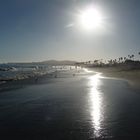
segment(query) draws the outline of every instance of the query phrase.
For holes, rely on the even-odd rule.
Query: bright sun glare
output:
[[[100,26],[102,22],[102,17],[100,12],[96,9],[89,7],[91,8],[88,8],[84,11],[81,12],[80,17],[80,21],[83,27],[84,28],[90,30],[96,28]]]

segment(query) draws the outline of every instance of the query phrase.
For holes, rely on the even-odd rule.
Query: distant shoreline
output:
[[[16,89],[30,85],[43,84],[47,82],[49,82],[53,79],[55,78],[59,78],[60,73],[64,72],[66,71],[62,70],[60,71],[55,71],[50,73],[46,73],[42,75],[35,75],[31,77],[31,76],[27,78],[14,80],[15,79],[9,80],[7,80],[6,82],[2,81],[4,82],[0,84],[0,92],[6,91],[14,89]],[[76,69],[72,70],[65,70],[70,73],[72,77],[76,75],[74,74],[78,72],[77,71]]]
[[[122,79],[128,82],[128,83],[132,88],[137,89],[139,90],[140,88],[140,71],[139,69],[135,70],[134,69],[130,70],[122,70],[121,68],[111,67],[105,68],[99,67],[101,68],[91,68],[89,69],[93,70],[97,72],[101,72],[103,75],[103,76],[107,77],[116,78]]]
[[[55,77],[55,73],[53,71],[52,73],[48,73],[41,75],[36,75],[32,77],[30,77],[23,79],[13,80],[15,79],[9,80],[7,80],[7,81],[0,84],[0,90],[1,92],[10,90],[15,89],[16,89],[30,85],[39,84],[44,80],[42,79],[47,79],[47,82],[50,78],[51,79]]]
[[[99,67],[97,67],[92,68],[87,68],[90,70],[94,72],[98,72],[103,74],[104,77],[113,78],[115,78],[126,81],[131,87],[139,91],[140,89],[140,71],[139,69],[135,70],[122,70],[121,68],[117,67],[105,67],[107,68]],[[40,84],[44,82],[43,78],[44,80],[45,78],[45,82],[49,80],[49,81],[54,78],[57,78],[56,73],[54,72],[50,73],[48,73],[41,75],[36,75],[32,77],[30,77],[23,79],[14,80],[10,80],[5,83],[1,84],[0,91],[5,91],[17,88],[23,87],[27,85]],[[79,74],[77,75],[81,74],[76,72],[79,72],[75,69],[74,71],[68,70],[69,73],[71,73],[71,76],[75,76],[75,73]],[[58,73],[63,71],[58,71],[57,74],[60,74]],[[83,70],[84,69],[79,70],[82,72]]]

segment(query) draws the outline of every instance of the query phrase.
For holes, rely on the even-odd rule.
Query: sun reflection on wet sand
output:
[[[90,85],[89,98],[90,107],[91,119],[93,124],[94,132],[94,136],[96,137],[100,137],[101,124],[102,118],[101,104],[102,104],[101,92],[99,91],[100,81],[101,83],[100,78],[100,74],[99,73],[92,76],[89,77],[89,87]]]

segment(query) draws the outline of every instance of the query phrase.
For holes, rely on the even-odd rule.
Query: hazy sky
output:
[[[140,50],[140,0],[73,0],[0,0],[0,62],[27,61],[39,61],[51,59],[68,60],[76,60],[80,61],[97,59],[101,58],[105,59],[114,58],[122,56],[126,56],[129,54],[137,54]],[[89,5],[93,5],[98,7],[104,18],[102,28],[91,31],[87,31],[82,28],[79,24],[77,16],[79,11],[83,9]]]

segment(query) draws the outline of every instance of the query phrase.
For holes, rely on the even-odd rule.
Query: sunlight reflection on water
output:
[[[101,105],[102,107],[102,101],[101,92],[99,90],[100,82],[101,84],[100,78],[100,74],[99,73],[92,76],[89,77],[89,85],[90,87],[89,96],[90,110],[92,123],[94,130],[94,136],[96,137],[100,137],[101,124],[102,118],[103,117],[102,114]]]

